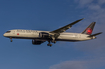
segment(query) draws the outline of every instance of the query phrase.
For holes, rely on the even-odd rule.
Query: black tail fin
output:
[[[96,22],[92,22],[82,33],[82,34],[86,34],[91,35],[94,28]]]

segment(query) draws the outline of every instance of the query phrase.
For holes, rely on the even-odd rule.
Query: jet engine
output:
[[[40,32],[42,33],[39,33],[39,37],[42,38],[49,38],[49,33],[44,32]]]
[[[32,42],[33,45],[39,45],[45,41],[38,41],[33,39]]]

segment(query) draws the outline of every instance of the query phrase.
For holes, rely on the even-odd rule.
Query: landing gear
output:
[[[11,37],[10,36],[11,42],[13,41]]]
[[[50,46],[51,48],[52,44],[50,44],[50,42],[55,43],[56,43],[55,38],[56,37],[51,37],[49,41],[48,42],[47,46]]]
[[[51,47],[53,45],[49,43],[51,42],[49,41],[47,42],[50,42],[46,45]]]
[[[52,45],[53,44],[48,44],[46,45],[51,47]]]
[[[11,42],[13,41],[12,39]]]
[[[52,40],[52,41],[50,42],[55,43],[57,42]]]
[[[55,43],[56,43],[55,38],[56,37],[52,37],[52,41],[50,42]]]

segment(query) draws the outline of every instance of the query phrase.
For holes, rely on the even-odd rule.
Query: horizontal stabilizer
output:
[[[89,37],[97,36],[98,35],[103,33],[101,32],[88,36]]]

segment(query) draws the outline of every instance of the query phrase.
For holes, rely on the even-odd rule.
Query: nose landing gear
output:
[[[12,38],[10,36],[11,41],[9,42],[13,42]]]

